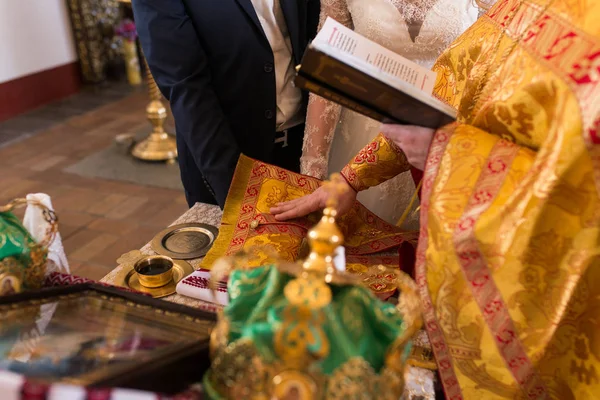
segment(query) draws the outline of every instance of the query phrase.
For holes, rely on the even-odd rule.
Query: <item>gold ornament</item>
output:
[[[288,368],[301,369],[308,365],[312,362],[326,357],[329,353],[329,342],[326,334],[320,327],[325,321],[324,315],[320,309],[315,310],[308,307],[289,305],[283,310],[283,322],[280,328],[275,331],[274,344],[276,352],[278,356]],[[309,348],[317,348],[311,352]]]
[[[277,399],[311,400],[315,398],[318,392],[318,388],[316,383],[313,378],[306,374],[296,371],[289,370],[291,371],[285,371],[277,375],[273,378],[273,396]]]
[[[229,398],[234,399],[252,399],[263,398],[261,394],[266,393],[267,389],[266,385],[270,382],[271,373],[262,361],[252,341],[246,339],[242,339],[232,343],[221,352],[219,352],[213,360],[210,373],[213,381],[219,388],[224,388]]]
[[[351,359],[335,371],[330,379],[326,394],[326,399],[336,400],[337,399],[362,399],[367,400],[376,398],[377,383],[376,374],[372,367],[366,360],[357,357]]]
[[[209,345],[210,357],[214,359],[217,354],[225,349],[227,346],[229,338],[229,334],[230,328],[228,319],[224,315],[221,309],[218,314],[218,321],[211,332]]]

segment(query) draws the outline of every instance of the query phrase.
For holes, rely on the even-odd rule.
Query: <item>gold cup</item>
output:
[[[169,257],[158,255],[153,255],[151,256],[146,256],[137,261],[134,266],[134,269],[138,275],[139,282],[142,286],[150,288],[156,288],[164,286],[171,282],[173,278],[173,273],[174,261]]]

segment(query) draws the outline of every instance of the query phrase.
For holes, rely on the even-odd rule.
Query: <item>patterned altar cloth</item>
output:
[[[434,384],[436,377],[433,371],[426,369],[412,366],[408,366],[406,374],[406,384],[405,393],[402,399],[407,400],[417,399],[422,400],[436,400]],[[204,223],[219,227],[222,216],[222,212],[218,206],[200,203],[196,203],[195,205],[175,221],[172,225],[187,223]],[[214,313],[218,311],[221,307],[217,305],[177,294],[174,294],[163,298],[164,300],[191,307],[197,308]],[[102,283],[111,284],[115,284],[115,279],[125,266],[119,265],[101,280]],[[140,249],[143,254],[150,255],[156,254],[151,247],[150,242]],[[418,338],[425,346],[429,346],[427,335],[422,331]],[[199,268],[203,258],[188,260],[195,269]]]

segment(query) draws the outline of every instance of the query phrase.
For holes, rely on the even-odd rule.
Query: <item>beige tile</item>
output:
[[[86,132],[84,136],[99,136],[106,137],[108,133],[108,135],[114,138],[116,136],[120,134],[131,134],[135,135],[140,130],[147,126],[149,130],[151,127],[150,123],[141,119],[133,121],[129,120],[117,119],[107,124],[105,124],[95,129]]]
[[[119,237],[118,241],[106,249],[90,259],[91,262],[102,265],[116,267],[116,260],[122,255],[130,251],[138,249],[144,246],[159,231],[150,230],[139,226],[137,229],[129,234],[125,235]]]
[[[62,211],[58,216],[60,225],[65,224],[78,227],[82,227],[86,226],[96,219],[93,216],[85,213],[68,211]]]
[[[129,197],[125,195],[119,194],[110,194],[105,196],[103,195],[98,196],[99,201],[90,206],[87,210],[90,214],[96,215],[103,216],[107,214],[119,206],[126,201]]]
[[[41,183],[37,186],[35,188],[37,192],[44,193],[50,196],[53,206],[55,207],[54,203],[54,199],[66,193],[70,192],[73,188],[68,186],[58,185],[48,182],[39,182]]]
[[[99,201],[99,194],[93,190],[85,188],[73,188],[72,190],[64,192],[53,199],[53,204],[57,213],[70,212],[85,212],[91,206]]]
[[[90,223],[94,220],[94,216],[88,214],[77,212],[73,212],[68,211],[64,212],[57,212],[58,219],[59,223],[59,231],[63,240],[63,241],[69,238],[77,232],[83,229]]]
[[[184,205],[187,209],[188,205],[187,200],[184,194],[182,194],[180,195],[175,197],[175,203],[178,204]]]
[[[26,168],[17,167],[8,163],[4,163],[4,161],[0,153],[0,183],[0,187],[4,187],[5,183],[30,177],[30,176],[34,175],[34,172]]]
[[[106,213],[106,218],[117,220],[125,218],[129,216],[144,206],[148,203],[148,199],[144,197],[130,197],[124,201],[110,211],[111,212]]]
[[[140,224],[145,225],[163,226],[163,224],[155,222],[153,217],[167,206],[167,203],[161,202],[151,201],[143,207],[138,209],[130,215],[127,219],[129,221]]]
[[[157,223],[166,227],[172,223],[181,215],[188,210],[187,205],[172,203],[160,211],[151,218],[156,223]]]
[[[33,145],[32,147],[9,153],[11,154],[3,154],[2,162],[17,168],[27,169],[30,164],[36,161],[39,157],[39,152]]]
[[[98,179],[93,179],[94,184],[95,188],[98,192],[123,194],[129,196],[136,196],[149,197],[143,194],[140,194],[141,190],[145,187],[131,183]]]
[[[106,249],[117,241],[119,237],[118,236],[104,233],[99,233],[98,235],[79,248],[73,251],[70,255],[74,260],[83,262],[88,261]]]
[[[71,271],[72,274],[80,277],[89,279],[97,281],[101,280],[104,276],[110,272],[113,268],[106,266],[95,264],[88,264],[84,263],[77,266],[77,268],[72,268]]]
[[[57,165],[63,162],[67,159],[65,156],[55,155],[57,156],[51,156],[45,159],[44,159],[37,163],[33,165],[29,168],[34,171],[44,171]]]
[[[104,217],[100,217],[93,220],[87,227],[88,229],[99,232],[108,233],[116,235],[125,235],[136,230],[137,229],[137,225],[127,221],[122,221],[110,219]]]
[[[79,267],[83,265],[82,263],[73,261],[74,260],[69,260],[69,266],[71,274],[73,274],[75,270],[79,268]]]
[[[58,185],[62,185],[69,186],[80,189],[86,188],[89,189],[97,190],[97,180],[84,177],[74,174],[64,172],[59,169],[50,169],[45,171],[41,171],[36,174],[34,178]]]
[[[84,228],[76,226],[75,226],[63,223],[59,223],[59,232],[63,241],[68,239]]]
[[[9,200],[20,197],[23,197],[32,192],[35,191],[35,187],[39,185],[39,182],[37,181],[26,179],[18,180],[0,189],[0,199],[5,199]]]
[[[72,252],[73,253],[81,248],[98,236],[101,233],[94,231],[90,230],[80,227],[78,231],[69,237],[64,240],[63,239],[63,243],[67,257],[71,259]]]
[[[149,187],[143,187],[138,191],[137,195],[146,197],[150,199],[154,202],[161,202],[166,204],[170,204],[175,202],[179,199],[186,199],[183,191],[176,190],[163,188]]]

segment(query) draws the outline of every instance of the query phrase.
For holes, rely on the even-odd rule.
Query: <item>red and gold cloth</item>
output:
[[[421,207],[421,227],[415,272],[423,301],[425,323],[447,399],[594,399],[600,394],[600,124],[600,0],[501,0],[448,48],[433,68],[439,73],[435,88],[437,96],[458,110],[458,122],[435,132],[424,173]],[[373,160],[372,172],[363,166],[358,177],[386,176],[381,164]],[[350,180],[355,188],[366,182]]]
[[[219,234],[212,248],[202,262],[202,268],[211,269],[215,261],[222,256],[230,256],[243,251],[248,254],[248,266],[257,267],[281,260],[293,262],[297,260],[307,232],[321,218],[318,213],[302,218],[285,222],[276,221],[270,213],[270,208],[281,202],[292,200],[311,193],[322,184],[318,179],[290,172],[281,168],[251,159],[242,155],[238,163],[225,206]],[[344,235],[347,270],[361,275],[367,285],[377,294],[391,295],[395,289],[395,281],[392,274],[387,274],[376,267],[382,265],[388,268],[397,269],[400,264],[399,249],[409,251],[416,242],[417,233],[404,231],[397,227],[386,223],[357,202],[349,213],[339,219],[339,226]]]

